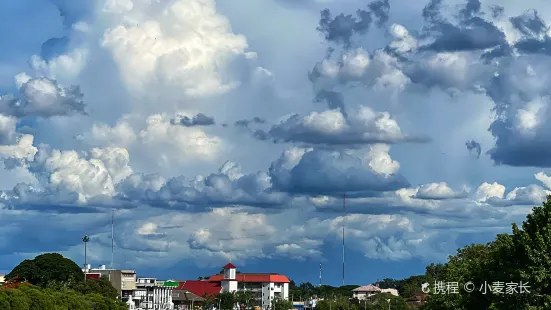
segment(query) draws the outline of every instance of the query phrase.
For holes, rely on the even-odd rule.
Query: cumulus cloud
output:
[[[17,117],[32,116],[49,117],[59,115],[69,115],[75,113],[86,114],[83,99],[83,95],[79,86],[72,86],[68,88],[61,87],[56,81],[45,78],[37,78],[35,79],[29,79],[25,81],[20,81],[21,85],[17,96],[9,94],[9,95],[0,96],[0,113]]]
[[[272,127],[268,133],[275,141],[296,142],[317,145],[356,145],[380,143],[417,142],[426,142],[429,138],[404,135],[397,123],[387,112],[376,112],[366,106],[360,106],[357,111],[353,111],[350,116],[346,117],[340,110],[328,110],[320,113],[314,112],[305,117],[294,115],[290,117],[285,121]]]
[[[429,199],[439,200],[446,199],[463,198],[467,197],[468,193],[464,191],[460,192],[456,192],[449,187],[447,183],[443,182],[438,183],[433,183],[420,186],[417,191],[415,198],[424,199]]]
[[[292,148],[285,151],[270,167],[270,175],[276,188],[293,193],[314,194],[340,194],[346,192],[367,192],[388,191],[409,186],[408,181],[398,173],[399,164],[391,159],[388,153],[388,147],[375,145],[371,147],[368,153],[360,156],[342,151],[332,151],[320,149],[302,149]]]

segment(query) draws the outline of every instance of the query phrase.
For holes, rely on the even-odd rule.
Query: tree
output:
[[[103,276],[98,279],[90,279],[81,282],[74,286],[74,290],[83,294],[99,294],[105,297],[115,300],[118,295],[118,291],[114,288],[112,284],[106,276]]]
[[[237,302],[238,303],[246,308],[248,308],[252,306],[252,302],[254,301],[254,294],[250,291],[240,291],[235,294],[235,298]]]
[[[538,310],[549,309],[551,305],[551,195],[541,207],[535,207],[522,224],[520,229],[517,224],[512,224],[512,234],[499,234],[494,241],[484,245],[470,245],[458,250],[457,254],[450,257],[447,263],[439,270],[443,272],[445,280],[463,283],[470,281],[483,288],[485,283],[492,285],[499,280],[502,284],[509,283],[519,285],[521,281],[525,284],[529,284],[529,290],[523,293],[511,294],[483,294],[477,286],[475,291],[467,294],[461,289],[459,294],[449,294],[443,295],[431,294],[424,309],[444,310],[448,309],[469,310],[487,309],[502,310]]]
[[[203,309],[212,309],[213,307],[217,307],[217,299],[215,295],[205,293],[202,297],[204,298],[203,305]]]
[[[0,309],[7,310],[11,310],[10,301],[9,296],[4,291],[0,291]]]
[[[396,289],[399,284],[400,280],[397,280],[389,278],[386,278],[379,282],[379,288],[383,289],[387,289],[391,288]]]
[[[220,309],[225,310],[233,310],[236,304],[236,300],[234,294],[230,292],[222,292],[217,295],[216,298],[217,303],[220,305]]]
[[[57,253],[47,253],[35,257],[33,260],[25,260],[15,267],[5,278],[9,280],[19,277],[25,281],[43,288],[57,286],[66,287],[70,287],[84,280],[84,275],[79,266],[69,259],[65,258],[61,255]]]
[[[284,299],[278,297],[273,299],[271,305],[271,309],[274,310],[286,310],[293,309],[293,304],[291,301]]]

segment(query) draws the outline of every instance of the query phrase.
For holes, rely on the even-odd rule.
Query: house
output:
[[[399,294],[397,290],[398,289],[391,288],[387,288],[389,289],[381,289],[381,293],[385,293],[390,294],[394,296],[399,296]]]
[[[0,286],[4,284],[5,280],[5,274],[0,274]]]
[[[179,284],[179,282],[173,281],[160,281],[155,278],[138,278],[136,282],[136,289],[132,292],[127,292],[125,296],[123,293],[123,299],[132,299],[134,303],[133,304],[139,308],[144,309],[172,309],[174,305],[172,299],[172,292]]]
[[[359,300],[365,300],[370,297],[377,294],[381,293],[382,290],[378,287],[374,285],[364,285],[366,286],[361,286],[357,288],[352,290],[353,294],[353,298],[355,298]]]
[[[88,263],[82,271],[85,273],[86,279],[96,279],[104,276],[108,277],[111,283],[118,293],[121,298],[126,301],[127,297],[126,298],[123,296],[129,296],[136,288],[136,270],[125,270],[107,269],[105,265],[101,265],[96,268],[92,268]]]
[[[223,290],[218,282],[210,282],[207,280],[188,280],[186,281],[180,281],[178,286],[172,291],[172,300],[174,303],[175,309],[180,310],[186,310],[193,309],[204,304],[205,297],[211,296],[215,296]]]

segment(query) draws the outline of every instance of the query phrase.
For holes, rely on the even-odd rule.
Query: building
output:
[[[155,278],[138,278],[136,281],[136,287],[134,291],[125,291],[123,294],[123,299],[133,300],[135,306],[139,309],[173,309],[174,305],[172,299],[172,290],[178,286],[180,282],[172,281],[159,281]]]
[[[107,269],[105,265],[101,265],[97,268],[92,268],[89,264],[82,270],[86,274],[86,278],[89,279],[99,278],[103,276],[108,277],[110,281],[113,286],[118,292],[122,299],[122,300],[126,300],[127,296],[131,295],[136,288],[136,270],[127,270]]]
[[[289,285],[290,281],[286,276],[275,273],[237,273],[237,269],[233,264],[229,263],[223,267],[223,274],[218,274],[211,276],[208,280],[209,282],[219,284],[222,292],[228,292],[249,291],[254,294],[254,300],[258,303],[256,304],[264,309],[269,309],[274,299],[279,298],[288,300],[289,296]]]
[[[0,274],[0,286],[4,284],[5,280],[5,274]]]
[[[367,286],[362,286],[352,290],[353,294],[353,298],[355,298],[359,300],[366,300],[370,298],[371,296],[384,293],[389,294],[396,296],[399,296],[398,292],[396,289],[390,288],[386,289],[382,289],[377,286],[373,285],[365,285]]]
[[[381,293],[381,289],[378,287],[374,285],[368,285],[364,286],[361,286],[357,288],[352,290],[353,294],[353,298],[355,298],[359,300],[365,300],[374,295]]]
[[[215,296],[221,292],[222,290],[219,282],[210,282],[207,280],[189,280],[187,281],[181,281],[178,286],[172,292],[172,299],[177,310],[188,310],[193,309],[199,306],[202,306],[207,296]]]
[[[385,293],[390,294],[394,296],[399,296],[399,294],[397,290],[398,289],[391,288],[387,288],[389,289],[381,289],[381,293]]]

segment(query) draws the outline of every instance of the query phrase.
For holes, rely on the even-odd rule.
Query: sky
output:
[[[114,213],[114,268],[135,269],[140,275],[165,279],[191,279],[216,273],[230,260],[241,272],[279,272],[298,282],[319,283],[319,264],[323,264],[323,284],[342,285],[342,230],[345,226],[345,284],[364,285],[386,277],[402,278],[421,273],[431,262],[443,262],[461,246],[493,240],[497,233],[510,232],[512,222],[518,223],[551,192],[551,128],[547,121],[551,116],[551,9],[544,0],[412,0],[231,0],[5,0],[0,2],[0,187],[0,272],[9,272],[18,262],[45,252],[58,252],[80,264],[84,263],[83,235],[89,235],[87,261],[93,265],[111,264],[111,218]]]

